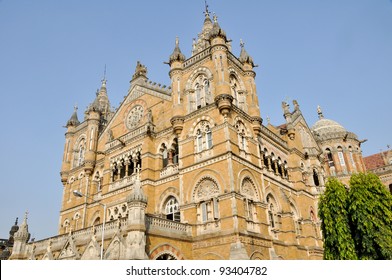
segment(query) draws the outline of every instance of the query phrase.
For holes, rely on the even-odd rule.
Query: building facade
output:
[[[187,59],[180,49],[178,37],[168,61],[170,82],[170,87],[158,85],[148,79],[147,68],[138,61],[130,83],[128,94],[116,110],[111,108],[104,78],[94,101],[86,109],[83,121],[79,121],[76,108],[66,126],[65,143],[61,173],[63,196],[59,220],[59,235],[43,240],[29,242],[26,218],[15,235],[15,245],[10,259],[260,259],[322,259],[323,247],[317,202],[327,176],[337,176],[344,181],[351,173],[364,170],[359,140],[355,134],[347,131],[336,122],[325,119],[319,107],[319,121],[310,128],[302,115],[298,102],[293,102],[293,110],[286,102],[281,103],[286,124],[280,126],[264,125],[261,116],[255,80],[254,62],[242,43],[239,56],[232,54],[230,41],[215,17],[211,19],[207,9],[201,32],[193,43],[192,56]]]

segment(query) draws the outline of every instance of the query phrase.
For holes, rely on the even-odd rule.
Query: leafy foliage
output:
[[[326,192],[321,196],[319,206],[319,213],[322,220],[322,227],[324,242],[324,259],[392,259],[392,196],[383,185],[378,177],[371,173],[359,173],[352,176],[350,180],[350,189],[346,190],[345,186],[341,182],[336,179],[329,179],[326,185]]]
[[[322,220],[322,228],[324,239],[324,259],[331,260],[342,259],[340,260],[351,259],[358,259],[355,250],[354,241],[351,234],[347,212],[347,203],[348,195],[347,191],[342,183],[336,179],[332,178],[327,181],[325,193],[320,197],[319,211],[319,215]]]
[[[348,199],[349,203],[348,210],[351,228],[357,253],[360,259],[392,259],[392,195],[386,189],[376,175],[370,173],[366,174],[360,173],[352,176],[350,180],[350,191]]]

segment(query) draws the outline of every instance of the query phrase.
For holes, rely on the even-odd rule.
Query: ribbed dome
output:
[[[337,134],[343,133],[347,134],[347,130],[341,125],[335,121],[328,119],[324,118],[324,116],[320,106],[318,106],[317,109],[319,120],[313,125],[312,130],[315,135],[319,137],[328,136],[334,137]]]
[[[317,135],[321,136],[325,135],[338,133],[341,132],[346,133],[347,131],[344,127],[335,121],[329,119],[321,118],[313,125],[312,129]]]

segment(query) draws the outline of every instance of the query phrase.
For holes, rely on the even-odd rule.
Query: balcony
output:
[[[132,174],[131,176],[128,176],[115,181],[115,182],[110,183],[109,187],[109,191],[111,191],[123,188],[128,186],[133,185],[136,179],[136,174]]]
[[[177,174],[179,172],[178,170],[178,166],[179,168],[178,164],[174,165],[169,165],[165,167],[165,168],[161,170],[160,174],[160,178],[162,178],[173,175],[173,174]]]

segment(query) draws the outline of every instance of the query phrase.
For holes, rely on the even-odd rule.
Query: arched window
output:
[[[264,166],[268,168],[269,168],[268,157],[268,150],[266,149],[264,149],[263,160]]]
[[[172,149],[173,156],[173,164],[178,164],[179,160],[179,154],[178,141],[176,137],[173,141],[173,146],[172,144],[173,150]]]
[[[203,149],[203,143],[201,130],[199,130],[201,129],[197,130],[197,152],[201,152]]]
[[[248,177],[247,177],[242,181],[241,188],[241,193],[244,197],[244,202],[245,216],[247,220],[249,220],[253,221],[257,220],[257,214],[255,201],[258,201],[259,199],[257,192],[252,180]]]
[[[290,207],[293,217],[295,231],[296,235],[300,235],[302,231],[302,227],[300,222],[298,212],[295,206],[290,202]]]
[[[204,120],[203,119],[197,126],[195,138],[195,152],[198,153],[202,152],[203,150],[207,150],[212,148],[213,142],[212,137],[212,133],[209,122]]]
[[[238,144],[240,151],[246,151],[247,149],[247,141],[246,128],[244,124],[241,120],[238,120],[236,123],[235,127],[237,131],[238,139]]]
[[[272,166],[271,167],[273,171],[276,175],[277,172],[276,165],[276,158],[274,154],[275,153],[271,153],[271,162]]]
[[[345,166],[346,165],[345,162],[343,151],[343,149],[340,145],[338,148],[338,155],[340,163],[341,166]]]
[[[179,204],[176,198],[172,196],[168,198],[168,199],[165,206],[165,211],[166,219],[174,221],[180,222],[180,215]]]
[[[70,221],[67,219],[65,219],[63,223],[64,233],[68,233],[69,231],[70,225]]]
[[[206,128],[206,143],[207,149],[210,149],[212,146],[212,134],[210,129],[208,125]]]
[[[235,76],[234,75],[230,75],[230,83],[233,99],[234,97],[233,101],[234,105],[239,106],[239,95],[238,90],[239,90],[238,86],[238,82]]]
[[[283,167],[284,167],[283,171],[284,173],[284,177],[287,178],[288,178],[288,166],[287,161],[284,161]]]
[[[313,169],[313,179],[315,186],[319,186],[320,185],[319,180],[319,178],[318,173],[316,169]]]
[[[268,213],[268,217],[271,228],[272,229],[277,229],[278,227],[278,221],[277,210],[277,206],[275,200],[272,196],[273,195],[268,195],[267,197]]]
[[[201,88],[199,84],[196,84],[195,90],[196,94],[196,107],[197,109],[201,108]]]
[[[193,89],[189,98],[190,102],[191,102],[190,107],[190,111],[193,111],[212,103],[211,97],[210,86],[209,80],[205,74],[199,74],[194,81],[192,87]]]
[[[162,158],[163,168],[167,166],[168,164],[168,152],[167,148],[163,143],[162,145],[162,149],[163,147],[162,154]]]
[[[335,166],[334,165],[334,163],[332,153],[330,149],[328,147],[326,150],[326,155],[328,162],[329,167]]]
[[[101,222],[100,221],[100,217],[98,217],[93,221],[93,225],[95,226],[100,224]]]
[[[199,222],[203,223],[219,219],[219,202],[217,198],[219,194],[219,189],[215,182],[208,178],[204,178],[198,185],[195,189],[194,194],[194,198],[195,202],[199,204],[198,210]]]
[[[279,175],[283,177],[284,173],[284,169],[283,171],[284,168],[283,163],[280,157],[278,157],[278,171]]]
[[[81,166],[84,162],[86,147],[86,142],[85,138],[82,138],[78,143],[76,147],[76,149],[74,155],[74,167],[76,167]]]
[[[349,155],[350,161],[354,172],[355,170],[356,172],[356,166],[355,161],[353,155],[353,150],[351,146],[349,146]]]
[[[209,104],[213,102],[211,100],[210,87],[209,80],[207,79],[205,79],[204,82],[204,90],[205,102],[207,106]]]

